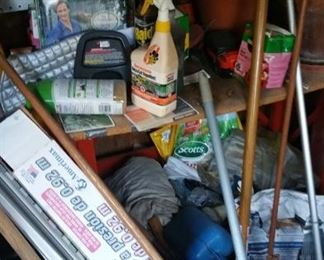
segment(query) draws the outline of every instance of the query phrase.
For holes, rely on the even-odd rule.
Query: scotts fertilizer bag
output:
[[[295,36],[284,29],[274,25],[267,24],[264,43],[264,57],[262,65],[261,86],[265,88],[281,88],[288,69],[295,40]],[[245,79],[249,84],[251,61],[252,61],[253,31],[253,25],[249,22],[245,28],[236,63],[235,64],[234,72]]]
[[[202,119],[180,124],[179,123],[178,127],[175,146],[173,156],[179,159],[184,162],[189,166],[197,170],[199,168],[208,171],[210,163],[213,158],[213,152],[211,136],[209,131],[207,119]],[[216,117],[219,131],[221,139],[223,139],[230,135],[232,129],[239,128],[241,129],[241,124],[239,118],[236,113],[230,113],[222,115]]]
[[[223,201],[218,174],[215,163],[212,142],[212,138],[209,129],[207,119],[202,119],[180,124],[179,123],[178,128],[173,155],[168,158],[167,163],[163,166],[175,191],[177,196],[180,200],[182,206],[209,207],[214,207],[218,205],[223,205]],[[236,113],[230,113],[216,117],[220,136],[223,139],[230,135],[234,128],[240,128],[240,122]],[[233,182],[233,190],[235,191],[237,185]]]

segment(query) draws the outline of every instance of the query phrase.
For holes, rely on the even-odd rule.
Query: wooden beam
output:
[[[41,259],[33,248],[26,239],[17,228],[15,225],[0,207],[0,232],[7,241],[19,256],[22,260],[39,260]]]
[[[280,196],[284,166],[286,151],[288,140],[289,129],[292,109],[293,104],[296,85],[297,65],[298,67],[299,58],[301,50],[303,31],[306,9],[307,4],[307,0],[303,0],[299,16],[298,23],[296,38],[290,66],[289,81],[285,108],[280,144],[278,158],[276,168],[276,175],[274,191],[273,205],[272,209],[271,222],[269,235],[268,259],[275,258],[273,254],[274,248],[274,242],[277,223],[277,219]]]
[[[257,0],[256,14],[254,22],[253,43],[252,55],[251,74],[248,99],[247,110],[246,139],[245,137],[243,168],[242,185],[239,214],[240,212],[240,219],[242,230],[243,241],[246,241],[247,237],[247,228],[249,224],[251,198],[253,177],[254,169],[255,151],[257,131],[257,123],[261,86],[261,77],[263,57],[263,53],[268,4],[268,0]]]

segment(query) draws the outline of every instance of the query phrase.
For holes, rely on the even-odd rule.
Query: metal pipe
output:
[[[235,208],[234,200],[226,166],[220,137],[217,125],[212,94],[210,89],[210,85],[207,76],[203,72],[199,72],[199,79],[200,91],[204,108],[208,123],[209,129],[212,139],[212,143],[219,176],[224,200],[226,209],[235,252],[236,254],[236,259],[246,259],[246,255],[240,230],[239,223]]]
[[[298,33],[297,31],[296,37],[295,44],[292,56],[290,67],[289,81],[287,89],[287,93],[286,104],[284,114],[284,118],[281,137],[278,158],[276,169],[276,178],[275,183],[273,203],[271,219],[271,223],[269,231],[269,237],[268,258],[276,257],[273,255],[274,249],[274,241],[276,229],[277,221],[278,210],[280,197],[280,191],[282,183],[283,172],[284,168],[284,163],[286,152],[288,136],[292,107],[294,98],[296,79],[297,68],[301,47],[305,15],[307,3],[307,0],[303,0],[299,16]]]
[[[268,1],[266,0],[258,0],[257,3],[256,13],[254,25],[252,59],[251,72],[251,82],[249,87],[249,91],[247,109],[246,137],[245,140],[243,165],[242,188],[240,202],[240,220],[242,229],[243,241],[247,241],[247,228],[249,224],[250,210],[252,188],[254,168],[255,152],[257,129],[257,123],[261,86],[261,80],[260,80],[262,68],[265,31],[267,17]]]
[[[300,61],[297,62],[296,87],[297,106],[298,112],[299,121],[301,132],[302,148],[303,152],[306,177],[309,205],[310,207],[311,219],[316,259],[321,260],[323,259],[319,225],[318,214],[316,203],[316,195],[315,191],[314,178],[311,156],[308,131],[306,111],[305,110],[305,105],[303,89],[301,68],[300,65]],[[287,0],[288,11],[289,25],[290,31],[295,34],[297,29],[295,27],[296,23],[295,18],[294,1],[292,0]]]

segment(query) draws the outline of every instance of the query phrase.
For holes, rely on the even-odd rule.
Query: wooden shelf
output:
[[[211,84],[215,107],[215,113],[220,114],[243,111],[247,109],[247,105],[248,91],[247,87],[240,83],[239,80],[233,78],[229,79],[224,79],[216,76],[211,80]],[[175,123],[186,122],[202,118],[205,116],[201,100],[199,87],[197,84],[184,87],[186,88],[179,94],[199,111],[199,115],[192,116],[173,122]],[[324,73],[320,73],[315,71],[304,69],[303,72],[303,80],[304,92],[307,93],[319,90],[324,88]],[[116,126],[112,128],[108,128],[103,135],[107,136],[111,136],[128,133],[136,131],[130,122],[123,116],[112,116]],[[285,86],[280,88],[272,89],[263,89],[261,95],[260,106],[266,105],[280,101],[285,100],[287,94]],[[70,135],[74,141],[89,138],[85,132],[81,132],[70,134]]]

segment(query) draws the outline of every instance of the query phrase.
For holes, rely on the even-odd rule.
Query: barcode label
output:
[[[75,103],[71,102],[70,104],[63,103],[59,104],[56,104],[55,108],[57,113],[62,114],[96,114],[98,113],[96,107],[91,103],[82,104],[74,102]]]
[[[87,106],[78,106],[73,104],[69,105],[57,104],[56,107],[56,111],[57,113],[68,114],[78,114],[91,113],[91,107]]]
[[[111,113],[111,106],[108,104],[103,104],[99,106],[99,112],[102,113]]]
[[[95,102],[89,101],[86,103],[71,102],[69,103],[63,102],[56,104],[55,105],[55,109],[56,113],[61,114],[123,114],[123,104],[121,103],[114,103],[110,104],[106,102],[103,102],[99,104]]]

